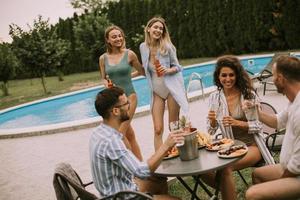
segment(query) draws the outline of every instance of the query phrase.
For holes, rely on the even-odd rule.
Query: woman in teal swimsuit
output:
[[[105,39],[107,50],[107,52],[100,56],[99,60],[99,64],[102,80],[103,78],[105,87],[109,87],[109,81],[111,80],[113,84],[120,87],[124,89],[125,93],[128,98],[130,102],[130,111],[129,109],[130,120],[123,122],[121,126],[119,131],[125,135],[124,141],[128,148],[130,148],[137,158],[141,159],[142,161],[142,157],[139,146],[136,140],[134,131],[130,123],[135,112],[137,104],[137,97],[134,88],[132,84],[131,78],[136,76],[145,74],[144,70],[137,57],[135,53],[125,47],[125,38],[123,30],[117,26],[111,26],[106,29],[105,34]],[[132,67],[133,67],[137,70],[132,73]]]

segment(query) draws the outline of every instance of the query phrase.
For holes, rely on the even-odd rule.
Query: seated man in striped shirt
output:
[[[145,162],[141,162],[126,146],[123,140],[123,135],[118,130],[121,123],[129,119],[129,109],[130,103],[127,98],[122,89],[117,87],[112,87],[99,92],[95,101],[95,107],[99,115],[103,117],[103,122],[92,133],[89,146],[92,174],[95,186],[99,192],[101,196],[107,196],[118,192],[124,190],[139,191],[146,192],[146,190],[152,194],[157,193],[151,190],[162,186],[158,183],[160,179],[151,177],[151,173],[155,171],[168,151],[178,142],[180,142],[184,139],[182,134],[170,134],[163,145]],[[178,199],[167,195],[155,195],[153,199]],[[133,181],[135,176],[141,179],[147,179],[147,181],[140,180],[136,183]]]

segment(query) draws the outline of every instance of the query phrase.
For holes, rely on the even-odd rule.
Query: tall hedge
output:
[[[178,58],[188,58],[214,56],[231,53],[232,54],[253,53],[263,51],[272,51],[288,49],[299,49],[300,45],[300,0],[184,0],[120,0],[118,1],[109,1],[104,7],[91,11],[86,10],[83,14],[79,15],[75,14],[72,18],[61,20],[53,27],[57,31],[57,35],[61,38],[70,42],[70,51],[64,63],[64,73],[73,73],[78,72],[93,71],[98,69],[98,59],[99,55],[105,52],[105,48],[103,35],[105,28],[109,25],[114,24],[123,28],[126,35],[126,41],[127,47],[139,54],[139,45],[144,39],[144,34],[143,30],[148,20],[154,16],[160,16],[165,18],[169,29],[172,41],[177,48]]]

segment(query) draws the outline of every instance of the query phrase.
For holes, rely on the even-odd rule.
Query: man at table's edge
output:
[[[299,199],[300,195],[300,117],[300,61],[298,58],[290,56],[280,56],[275,62],[272,67],[273,76],[273,80],[278,92],[283,94],[289,99],[289,104],[287,108],[277,115],[270,115],[259,110],[259,117],[260,121],[271,127],[275,128],[279,130],[282,128],[286,128],[286,132],[284,138],[280,155],[280,164],[269,165],[255,169],[253,173],[252,178],[254,185],[247,190],[246,195],[246,199],[250,200],[265,199]]]
[[[128,113],[130,104],[123,90],[117,87],[113,87],[102,90],[97,94],[95,102],[95,108],[99,115],[103,118],[103,122],[98,127],[94,129],[90,138],[89,147],[91,167],[93,180],[96,188],[99,192],[101,196],[107,196],[123,190],[128,190],[145,192],[149,192],[154,195],[154,199],[177,199],[177,198],[167,195],[167,188],[166,179],[150,176],[157,168],[166,154],[177,142],[181,142],[184,138],[181,134],[173,134],[171,133],[163,144],[146,162],[142,162],[136,158],[132,152],[128,149],[123,141],[123,135],[118,130],[122,122],[123,122],[129,119]],[[137,177],[135,182],[133,177]]]

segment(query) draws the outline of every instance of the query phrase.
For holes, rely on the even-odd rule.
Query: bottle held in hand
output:
[[[110,78],[109,80],[109,75],[106,75],[106,79],[108,82],[108,88],[109,88],[113,87],[113,83],[112,82]]]
[[[158,78],[159,77],[163,76],[162,75],[162,73],[158,70],[161,66],[160,62],[155,56],[154,61],[154,63],[153,63],[155,67]]]

